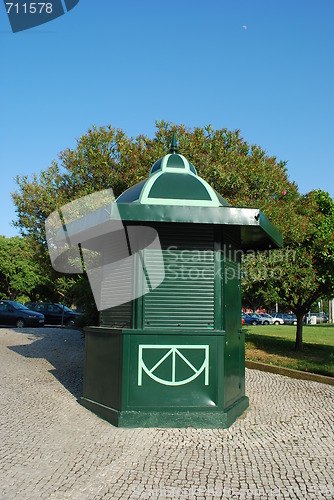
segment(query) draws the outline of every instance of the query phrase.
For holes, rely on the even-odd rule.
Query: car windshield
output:
[[[25,309],[24,310],[28,309],[27,307],[21,304],[16,302],[12,302],[11,305],[12,305],[14,309],[19,310]]]
[[[72,310],[66,306],[61,305],[63,304],[55,304],[57,305],[62,309],[64,307],[64,311],[68,312],[72,312]]]

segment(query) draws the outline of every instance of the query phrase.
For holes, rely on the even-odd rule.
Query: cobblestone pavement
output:
[[[291,379],[278,375],[251,370],[247,370],[247,393],[250,398],[250,409],[228,430],[166,429],[119,429],[102,420],[78,404],[76,399],[82,391],[83,340],[80,333],[74,330],[53,328],[33,329],[0,329],[0,499],[133,499],[156,498],[208,499],[213,498],[259,498],[332,499],[334,495],[333,486],[333,429],[334,387],[313,382]]]

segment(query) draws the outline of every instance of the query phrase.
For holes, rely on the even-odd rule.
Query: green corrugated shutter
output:
[[[143,325],[145,329],[156,328],[189,328],[193,329],[214,328],[214,275],[215,271],[214,236],[213,226],[198,226],[182,224],[175,225],[164,224],[157,227],[162,248],[165,270],[165,278],[162,284],[154,290],[143,297]],[[157,254],[153,251],[145,251],[145,261],[149,258],[151,274]]]
[[[112,273],[108,273],[108,268],[104,267],[103,276],[101,283],[101,305],[108,304],[109,297],[114,297],[117,293],[117,298],[122,299],[122,297],[129,299],[129,291],[133,291],[134,268],[133,261],[127,258],[129,255],[125,233],[122,231],[118,231],[106,235],[103,250],[104,264],[106,267],[109,263],[116,262],[117,266],[113,269]],[[115,307],[105,309],[100,312],[100,325],[118,328],[132,328],[132,300],[121,304]]]
[[[128,302],[126,303],[112,308],[106,309],[100,312],[100,322],[101,326],[107,326],[117,328],[131,328],[132,324],[132,302]]]

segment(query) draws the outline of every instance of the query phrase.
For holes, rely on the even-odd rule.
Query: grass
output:
[[[246,360],[257,361],[270,364],[334,377],[334,325],[330,324],[323,324],[314,326],[303,326],[303,353],[298,353],[294,351],[294,347],[296,331],[296,326],[281,325],[255,326],[242,327],[245,333],[246,349]]]

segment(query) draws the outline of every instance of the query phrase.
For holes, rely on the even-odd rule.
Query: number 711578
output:
[[[52,14],[52,3],[32,2],[27,2],[22,4],[16,3],[10,3],[6,3],[7,13],[13,12],[17,14],[21,13],[28,14],[40,14],[44,12],[48,14]]]

